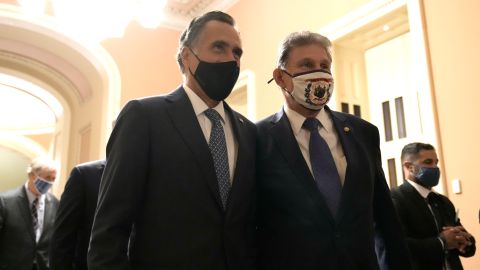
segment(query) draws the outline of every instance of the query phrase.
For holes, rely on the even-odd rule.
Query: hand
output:
[[[442,233],[441,231],[440,235],[445,241],[447,250],[458,249],[461,253],[465,253],[465,249],[472,244],[472,235],[467,232],[462,226],[448,226],[442,228]]]

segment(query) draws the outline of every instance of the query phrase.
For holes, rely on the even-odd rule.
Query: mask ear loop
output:
[[[290,74],[290,73],[283,69],[280,69],[280,70],[288,75],[293,78],[294,76]],[[269,84],[275,79],[273,77],[266,83]]]

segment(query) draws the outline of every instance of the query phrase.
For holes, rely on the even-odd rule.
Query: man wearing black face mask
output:
[[[437,166],[438,160],[436,152],[432,145],[417,142],[408,144],[402,149],[401,160],[406,181],[401,185],[393,189],[391,193],[393,201],[398,213],[406,235],[415,269],[420,270],[456,270],[463,269],[459,256],[470,257],[474,255],[476,250],[474,238],[463,228],[453,205],[448,198],[431,190],[439,183],[440,171]]]
[[[107,163],[103,174],[88,255],[88,270],[164,269],[207,270],[249,270],[254,268],[254,249],[255,125],[233,110],[223,101],[231,92],[238,77],[242,51],[241,42],[232,17],[222,12],[212,11],[194,19],[180,37],[177,59],[184,78],[184,84],[167,95],[130,101],[121,112],[107,147]]]

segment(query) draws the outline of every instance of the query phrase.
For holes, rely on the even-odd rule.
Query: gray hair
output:
[[[313,44],[317,44],[324,48],[330,61],[332,61],[331,48],[331,41],[326,37],[320,34],[308,31],[292,32],[284,39],[279,48],[278,53],[278,67],[285,68],[287,64],[287,60],[292,49],[296,47]]]
[[[195,18],[191,21],[189,25],[183,32],[180,37],[179,41],[179,45],[176,56],[178,64],[182,72],[185,73],[185,68],[182,61],[181,56],[181,51],[186,47],[190,47],[194,44],[198,37],[200,33],[203,29],[206,23],[210,21],[218,21],[226,23],[232,26],[235,26],[235,22],[233,18],[229,15],[223,12],[219,11],[211,11],[200,16]]]
[[[37,175],[45,171],[57,171],[58,167],[58,166],[57,162],[49,158],[45,157],[36,157],[38,158],[34,158],[28,166],[27,169],[27,173],[30,174],[32,173]]]

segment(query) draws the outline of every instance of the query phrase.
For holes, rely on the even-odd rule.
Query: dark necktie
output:
[[[325,199],[332,214],[335,218],[338,209],[341,193],[341,184],[337,169],[328,145],[322,137],[320,136],[318,128],[321,123],[315,118],[307,118],[303,124],[303,128],[304,128],[310,131],[309,151],[310,156],[310,160],[314,178],[318,188]]]
[[[205,111],[205,114],[212,124],[209,142],[209,147],[213,158],[215,171],[217,178],[220,195],[222,201],[223,209],[226,209],[227,200],[229,195],[230,187],[230,180],[229,169],[228,156],[224,131],[221,122],[221,118],[217,111],[210,108]]]
[[[440,212],[440,208],[438,195],[433,192],[430,192],[427,197],[427,202],[430,206],[432,212],[437,228],[438,232],[440,232],[442,230],[443,222],[442,216]]]
[[[38,228],[38,210],[37,212],[38,206],[38,198],[35,198],[32,203],[31,209],[32,221],[34,232],[36,232]]]

